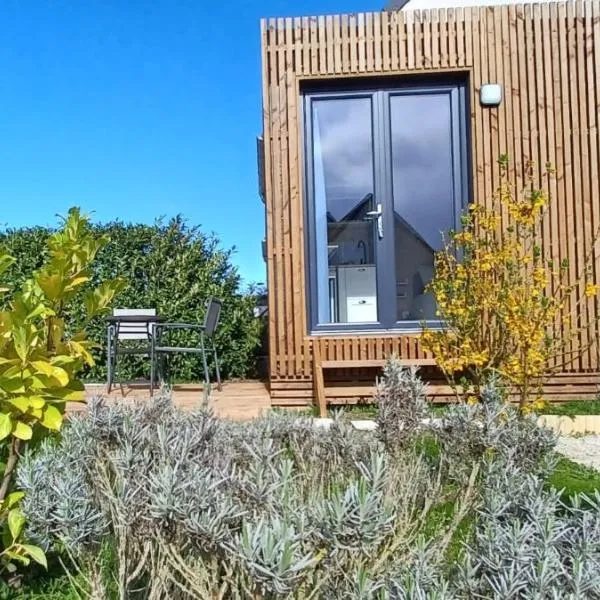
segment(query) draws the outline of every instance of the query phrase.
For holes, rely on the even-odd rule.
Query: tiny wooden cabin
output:
[[[449,392],[419,343],[421,319],[435,321],[435,302],[424,289],[432,276],[434,252],[441,247],[440,231],[457,227],[460,211],[470,202],[489,202],[498,183],[498,157],[505,152],[513,158],[518,172],[531,159],[541,168],[548,162],[555,166],[558,177],[549,183],[552,200],[543,241],[557,259],[569,258],[573,282],[600,221],[598,121],[600,101],[600,2],[584,1],[412,11],[407,9],[374,13],[267,19],[262,21],[263,132],[264,187],[269,308],[270,380],[273,405],[309,404],[321,389],[329,401],[354,401],[371,396],[378,365],[392,352],[419,365],[440,398]],[[564,373],[552,379],[546,392],[550,398],[586,397],[598,393],[598,344],[585,333],[577,341],[582,352],[565,356]],[[598,306],[582,295],[581,310],[592,319]]]

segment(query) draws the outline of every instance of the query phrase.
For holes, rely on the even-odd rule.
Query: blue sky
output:
[[[56,224],[55,215],[76,204],[94,213],[94,219],[152,222],[156,217],[182,213],[189,221],[217,234],[225,247],[237,246],[235,261],[246,281],[265,281],[265,270],[260,248],[264,227],[263,206],[257,194],[255,138],[261,129],[261,102],[259,17],[264,16],[290,16],[380,9],[384,3],[373,0],[310,0],[291,2],[280,0],[89,0],[81,3],[70,0],[3,1],[0,13],[0,72],[2,76],[0,111],[0,224],[12,227],[37,224]]]

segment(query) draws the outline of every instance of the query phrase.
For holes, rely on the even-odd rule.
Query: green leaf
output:
[[[39,547],[34,545],[26,544],[20,544],[19,547],[32,559],[37,563],[41,565],[47,569],[47,562],[45,554],[43,550]]]
[[[0,254],[0,274],[6,271],[10,266],[16,262],[16,259],[3,251]]]
[[[37,283],[46,297],[51,301],[55,301],[58,300],[64,291],[64,282],[62,276],[56,273],[52,274],[38,274],[34,277]]]
[[[52,357],[51,362],[52,366],[61,366],[59,367],[68,366],[72,366],[78,362],[78,358],[72,356],[66,355],[60,355]]]
[[[2,356],[0,356],[0,365],[10,365],[15,366],[20,365],[20,361],[17,359],[12,358],[12,359],[7,358]]]
[[[23,440],[30,440],[32,437],[33,431],[31,427],[27,424],[20,421],[19,420],[16,424],[12,433],[14,437]]]
[[[71,340],[69,343],[70,347],[77,356],[81,356],[87,365],[94,366],[95,362],[93,356],[86,347],[86,343],[76,342]]]
[[[81,277],[76,277],[71,281],[69,282],[65,288],[65,291],[70,291],[87,282],[90,281],[90,277],[84,276],[79,276]]]
[[[115,278],[115,279],[103,282],[95,289],[87,293],[84,299],[84,304],[88,319],[93,317],[105,311],[114,299],[116,295],[127,287],[127,282],[122,278]]]
[[[2,555],[13,560],[19,562],[25,566],[28,566],[30,563],[30,559],[22,554],[10,550],[6,550]]]
[[[9,398],[5,401],[13,406],[19,410],[20,412],[25,413],[29,410],[30,406],[29,399],[23,396],[16,396],[18,397]]]
[[[42,316],[45,317],[50,316],[55,314],[53,310],[41,303],[40,303],[28,313],[26,319],[28,322],[32,321],[38,317]]]
[[[29,341],[26,330],[22,327],[17,327],[13,332],[13,337],[15,350],[18,356],[23,363],[27,360],[30,348]]]
[[[26,494],[22,491],[17,491],[10,493],[7,497],[5,501],[6,504],[6,508],[11,508],[17,504],[25,495]]]
[[[0,377],[0,388],[5,391],[11,393],[20,393],[25,392],[25,387],[23,381],[21,377],[9,376],[5,375]]]
[[[41,396],[36,396],[30,396],[27,398],[31,408],[36,409],[43,409],[46,404],[46,400]]]
[[[63,420],[63,416],[59,410],[53,405],[48,405],[44,411],[41,423],[43,426],[49,429],[58,431],[61,427]]]
[[[0,441],[8,437],[12,431],[12,421],[10,413],[0,413]]]
[[[8,512],[8,516],[7,523],[8,521],[9,530],[13,540],[17,540],[19,537],[26,520],[22,512],[19,508],[13,508]]]
[[[37,361],[32,361],[31,365],[35,368],[37,372],[52,378],[58,382],[61,387],[68,385],[69,381],[69,375],[65,370],[59,367],[51,365],[49,362],[39,360]]]
[[[55,404],[63,404],[67,402],[84,402],[86,398],[85,397],[85,391],[80,391],[68,390],[67,388],[63,388],[59,390],[52,390],[52,398],[48,398]]]
[[[68,386],[57,390],[52,390],[52,398],[56,400],[64,402],[68,401],[73,402],[80,402],[85,400],[85,388],[82,382],[73,379]]]

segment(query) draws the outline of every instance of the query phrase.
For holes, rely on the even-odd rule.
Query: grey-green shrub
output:
[[[423,421],[428,416],[427,403],[425,396],[426,387],[418,375],[416,368],[407,369],[402,367],[397,357],[392,356],[385,365],[383,376],[377,387],[376,400],[378,408],[378,435],[390,453],[400,452],[413,442],[414,438],[422,431]]]
[[[208,412],[182,413],[165,398],[137,405],[106,406],[94,401],[87,416],[74,416],[60,441],[47,443],[22,461],[17,483],[27,493],[22,507],[29,520],[28,535],[37,542],[66,554],[90,579],[86,592],[96,598],[133,597],[135,592],[149,598],[321,599],[572,598],[600,598],[600,498],[573,501],[573,508],[562,504],[557,493],[544,491],[544,477],[551,462],[554,437],[529,419],[517,419],[492,384],[480,406],[458,405],[434,425],[413,422],[409,427],[412,443],[396,443],[391,434],[405,407],[423,401],[414,373],[399,374],[397,362],[386,370],[411,398],[393,392],[401,411],[390,406],[378,418],[386,432],[382,440],[336,419],[329,431],[316,429],[310,419],[275,413],[249,423],[221,422]],[[433,459],[423,451],[419,435],[436,441],[442,453]],[[115,580],[116,590],[105,584]],[[108,554],[110,561],[97,561]]]
[[[556,436],[550,429],[538,426],[536,414],[522,415],[518,408],[505,402],[503,391],[496,382],[492,382],[482,388],[480,401],[474,404],[464,403],[451,404],[433,431],[440,445],[440,453],[449,468],[451,477],[464,478],[470,473],[471,465],[487,456],[512,461],[519,470],[544,476],[554,468],[553,451],[556,444]]]
[[[186,414],[172,407],[167,399],[134,406],[105,407],[93,402],[88,416],[74,416],[58,443],[45,443],[35,455],[25,456],[17,483],[27,494],[22,507],[29,519],[28,535],[46,547],[65,550],[92,574],[98,556],[109,540],[116,558],[115,569],[124,590],[147,586],[160,586],[159,597],[187,597],[178,586],[189,588],[191,597],[204,598],[212,585],[227,590],[226,598],[309,597],[309,591],[323,598],[364,597],[365,590],[382,590],[399,565],[409,560],[421,523],[434,503],[443,496],[436,470],[417,454],[407,455],[403,461],[392,461],[376,438],[337,420],[329,431],[316,430],[310,420],[275,414],[247,424],[222,422],[205,412]],[[157,563],[169,565],[168,573],[157,570]]]

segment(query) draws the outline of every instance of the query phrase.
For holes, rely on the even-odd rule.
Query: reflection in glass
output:
[[[434,252],[442,247],[442,233],[454,227],[455,216],[453,177],[452,130],[450,95],[445,93],[398,95],[390,97],[393,180],[393,199],[395,226],[396,302],[397,317],[398,321],[429,319],[436,319],[436,307],[434,298],[425,289],[433,274]]]
[[[318,323],[353,323],[377,321],[377,308],[374,221],[369,213],[374,211],[373,156],[371,98],[319,99],[313,101],[312,122],[314,191],[316,232]]]

